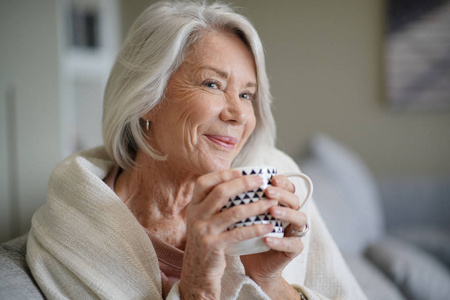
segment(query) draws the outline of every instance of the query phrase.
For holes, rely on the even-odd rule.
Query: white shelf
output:
[[[117,52],[119,48],[120,33],[119,0],[61,0],[59,10],[60,30],[59,34],[60,38],[61,112],[62,155],[66,156],[78,150],[92,147],[102,143],[101,126],[103,91]],[[78,11],[78,22],[76,28],[81,29],[89,27],[83,25],[84,16],[89,14],[91,30],[86,33],[90,37],[85,39],[81,38],[75,42],[73,31],[73,22],[74,11]],[[81,45],[84,40],[89,40],[91,44]]]

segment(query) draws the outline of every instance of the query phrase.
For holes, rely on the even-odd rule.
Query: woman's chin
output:
[[[201,162],[203,163],[202,164],[201,169],[203,174],[202,175],[206,174],[220,171],[230,169],[231,163],[232,162],[228,160],[224,161],[220,160],[216,160],[212,159],[213,160]]]

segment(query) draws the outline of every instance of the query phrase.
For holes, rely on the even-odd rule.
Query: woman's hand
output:
[[[241,256],[241,260],[245,268],[247,275],[251,278],[273,299],[298,299],[298,294],[282,277],[282,272],[286,265],[303,251],[303,244],[301,238],[292,235],[290,230],[301,231],[306,226],[307,220],[307,216],[298,210],[299,206],[299,201],[295,193],[295,187],[285,176],[277,175],[272,178],[272,185],[267,188],[265,192],[268,199],[277,200],[282,206],[271,207],[269,211],[275,218],[291,223],[285,229],[285,238],[265,237],[265,243],[272,249],[266,252],[251,255]]]
[[[237,242],[264,235],[272,231],[272,224],[265,224],[238,228],[228,231],[227,227],[245,218],[267,212],[269,208],[277,206],[278,200],[260,201],[246,205],[236,206],[220,213],[220,209],[225,205],[229,198],[246,191],[255,189],[262,184],[262,179],[257,176],[242,176],[240,171],[234,170],[227,170],[202,176],[197,180],[192,199],[187,209],[186,218],[187,225],[185,253],[179,288],[183,299],[195,299],[204,298],[213,299],[220,298],[221,286],[221,280],[226,266],[225,257],[225,250],[229,245]]]

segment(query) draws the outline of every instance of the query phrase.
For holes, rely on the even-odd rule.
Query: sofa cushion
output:
[[[27,235],[22,236],[7,242],[0,245],[0,299],[44,299],[44,298],[32,277],[26,262],[26,249]]]
[[[450,207],[450,174],[404,174],[402,175],[387,175],[379,176],[377,180],[385,214],[387,230],[395,230],[399,228],[407,228],[421,224],[428,227],[443,228],[450,229],[450,216],[449,218]]]
[[[355,255],[362,253],[366,246],[378,239],[384,234],[384,221],[379,197],[376,184],[370,172],[358,156],[351,150],[323,134],[318,134],[313,137],[309,143],[307,153],[298,162],[303,172],[310,176],[314,184],[314,199],[334,239],[343,253]]]
[[[417,246],[431,254],[435,257],[446,264],[447,268],[450,268],[450,230],[443,228],[437,228],[433,226],[410,226],[407,228],[400,228],[395,230],[391,232],[391,235],[407,241]]]
[[[383,272],[382,272],[368,260],[364,257],[359,255],[358,256],[344,255],[346,261],[353,274],[364,291],[368,299],[379,299],[400,300],[404,300],[406,299],[398,289]]]
[[[449,299],[450,291],[450,274],[449,270],[432,256],[412,244],[402,241],[397,238],[388,237],[371,246],[367,249],[366,256],[390,278],[401,289],[403,294],[409,299],[430,299],[439,300]]]

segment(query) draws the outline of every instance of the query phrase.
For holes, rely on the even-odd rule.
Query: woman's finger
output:
[[[229,199],[234,197],[239,194],[243,193],[247,191],[256,189],[262,185],[263,181],[260,177],[255,175],[249,176],[242,176],[241,176],[219,184],[214,187],[207,195],[202,202],[203,208],[205,213],[215,214],[224,206]]]
[[[274,200],[262,200],[244,205],[240,205],[232,207],[223,211],[219,214],[215,215],[211,220],[211,222],[217,225],[218,230],[223,231],[228,227],[240,221],[254,216],[261,215],[268,212],[269,208],[273,207],[278,205],[278,201]]]
[[[307,222],[307,216],[305,213],[288,208],[286,207],[277,206],[269,208],[269,212],[272,214],[271,215],[280,220],[285,222],[289,222],[292,229],[296,231],[300,231],[303,229]]]
[[[295,186],[286,176],[282,175],[276,175],[272,177],[271,182],[273,186],[279,187],[293,193],[295,192]]]
[[[250,226],[240,227],[227,231],[224,231],[220,236],[220,240],[228,245],[246,240],[253,239],[251,238],[261,237],[273,231],[273,224],[259,224]]]
[[[278,200],[280,204],[281,205],[297,210],[299,207],[299,200],[297,196],[293,193],[283,188],[278,187],[274,186],[270,186],[265,189],[265,194],[269,199]]]
[[[216,185],[242,176],[241,172],[237,170],[225,170],[218,172],[212,173],[201,176],[196,180],[196,182],[191,203],[194,204],[201,202],[211,191]]]
[[[293,258],[295,257],[303,251],[304,246],[302,241],[300,238],[290,237],[286,237],[282,238],[272,237],[269,236],[264,238],[266,245],[273,250],[281,252],[284,252],[289,258]]]

